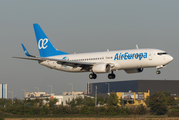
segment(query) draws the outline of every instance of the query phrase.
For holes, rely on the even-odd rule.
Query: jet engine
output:
[[[96,73],[108,73],[110,70],[110,65],[105,63],[98,63],[100,64],[95,64],[92,69],[93,72]]]
[[[143,68],[139,68],[135,69],[125,69],[125,72],[129,74],[132,73],[139,73],[143,71]]]

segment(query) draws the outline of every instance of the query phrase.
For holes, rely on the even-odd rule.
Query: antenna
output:
[[[139,47],[136,43],[136,49],[139,49]]]

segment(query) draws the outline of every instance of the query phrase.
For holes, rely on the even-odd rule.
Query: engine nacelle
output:
[[[96,73],[108,73],[110,70],[110,65],[108,64],[103,63],[99,63],[99,64],[94,65],[92,69],[93,72]]]
[[[143,71],[143,68],[139,68],[135,69],[125,69],[125,72],[129,74],[132,73],[139,73]]]

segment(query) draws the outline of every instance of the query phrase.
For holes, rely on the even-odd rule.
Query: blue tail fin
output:
[[[38,23],[34,23],[36,24],[33,24],[34,28],[34,30],[36,37],[37,42],[37,46],[39,50],[39,53],[41,57],[47,57],[59,55],[69,54],[61,51],[56,50],[53,45],[52,45],[50,41],[45,34],[41,28]]]

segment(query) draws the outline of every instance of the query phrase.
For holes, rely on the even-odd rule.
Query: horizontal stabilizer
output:
[[[34,56],[29,54],[29,53],[23,44],[21,44],[23,49],[26,56],[31,57],[36,57]]]

